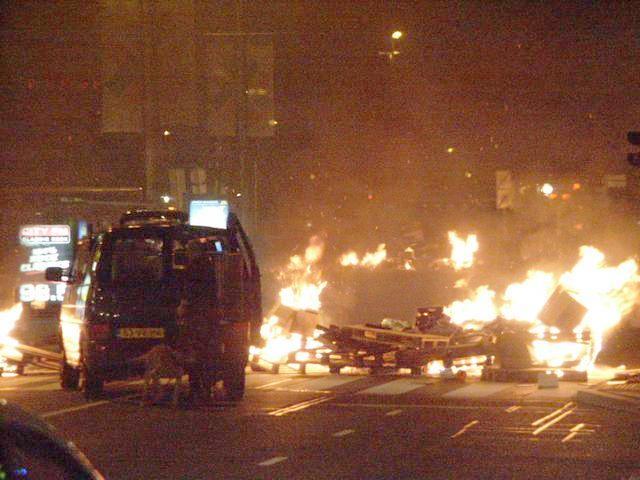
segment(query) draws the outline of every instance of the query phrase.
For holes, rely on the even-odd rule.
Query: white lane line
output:
[[[425,404],[396,404],[380,403],[376,404],[368,403],[332,403],[331,406],[347,408],[351,407],[360,408],[372,408],[385,409],[394,407],[429,409],[443,409],[466,410],[490,410],[503,409],[503,406],[489,405],[447,405]]]
[[[43,413],[38,415],[43,418],[48,418],[61,415],[72,412],[79,411],[103,405],[105,404],[114,403],[112,400],[102,400],[63,409]],[[140,396],[140,394],[135,394],[126,396],[120,397],[114,400],[119,401],[132,399]]]
[[[343,437],[351,434],[355,432],[355,430],[351,429],[346,429],[341,431],[340,431],[333,434],[333,437]]]
[[[275,381],[262,385],[261,385],[252,389],[259,390],[266,389],[270,387],[292,381],[294,379],[289,378],[285,378],[287,379]]]
[[[425,387],[434,383],[430,381],[422,381],[414,379],[397,379],[359,391],[355,394],[360,395],[374,394],[372,395],[401,395],[417,389]]]
[[[562,407],[543,417],[535,421],[530,425],[535,426],[537,426],[543,423],[549,419],[554,417],[560,414],[569,408],[573,407],[574,403],[573,402],[569,402]]]
[[[474,383],[446,393],[441,396],[444,398],[482,398],[497,394],[503,391],[513,388],[513,384],[500,384],[478,383]]]
[[[387,416],[396,416],[403,412],[404,411],[400,409],[397,409],[390,411],[385,414]]]
[[[83,410],[106,404],[111,402],[108,400],[101,400],[103,401],[98,401],[77,406],[54,411],[47,412],[40,415],[43,418],[48,418],[61,415],[67,413]]]
[[[506,413],[512,413],[520,409],[522,407],[520,406],[515,405],[510,407],[505,410]]]
[[[466,425],[459,431],[450,437],[452,439],[457,437],[463,434],[470,428],[479,423],[479,420],[474,420]]]
[[[535,436],[542,432],[551,426],[557,423],[561,420],[569,415],[574,412],[575,409],[571,409],[552,419],[535,430],[533,431],[533,435]]]
[[[587,430],[583,430],[586,425],[584,423],[580,423],[571,428],[571,429],[569,434],[562,439],[562,443],[568,442],[576,436],[577,436],[579,431],[587,432]]]
[[[276,416],[282,416],[290,413],[299,411],[321,403],[323,403],[333,399],[335,397],[329,396],[323,396],[325,397],[320,397],[286,407],[270,412],[269,415]]]
[[[258,466],[271,466],[284,461],[289,457],[277,456],[259,463],[258,462]]]
[[[361,380],[362,380],[362,376],[332,375],[322,377],[313,379],[308,379],[305,381],[294,385],[294,388],[310,391],[319,391],[330,390],[337,387]]]
[[[586,425],[583,423],[579,423],[570,430],[572,432],[577,432],[583,429]]]

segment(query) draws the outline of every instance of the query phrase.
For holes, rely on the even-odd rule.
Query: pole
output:
[[[246,36],[242,34],[244,30],[242,14],[243,6],[243,0],[236,0],[235,4],[236,8],[236,27],[238,35],[236,39],[237,45],[236,53],[237,63],[237,74],[238,86],[236,93],[236,123],[237,155],[240,168],[240,208],[244,220],[248,221],[250,205],[247,200],[247,183],[246,178],[247,172],[246,165],[247,143],[247,84],[246,66],[247,60],[247,45]]]
[[[140,4],[143,27],[143,53],[144,73],[143,90],[144,94],[143,111],[143,127],[145,170],[145,195],[148,203],[156,203],[156,172],[160,150],[160,140],[157,126],[158,122],[157,113],[157,91],[155,83],[156,36],[155,25],[155,7],[154,0],[149,1],[141,0]]]

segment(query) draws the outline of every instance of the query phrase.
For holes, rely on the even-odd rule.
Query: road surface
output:
[[[472,379],[464,383],[421,377],[317,374],[313,375],[248,373],[246,400],[237,404],[221,402],[202,407],[173,409],[168,402],[153,406],[140,406],[142,384],[138,381],[109,383],[103,400],[86,402],[79,393],[60,391],[55,375],[32,372],[23,377],[0,378],[0,396],[44,417],[69,439],[75,442],[101,471],[110,479],[227,479],[284,478],[288,479],[481,478],[573,478],[640,479],[640,420],[605,411],[580,407],[573,402],[576,391],[585,385],[562,383],[559,389],[540,390],[533,385],[483,383]]]

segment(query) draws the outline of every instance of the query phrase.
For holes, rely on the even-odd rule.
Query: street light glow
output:
[[[547,183],[544,183],[540,189],[541,193],[548,197],[554,192],[554,188],[551,184]]]
[[[398,40],[399,39],[403,36],[403,32],[397,30],[392,33],[392,37],[394,40]]]

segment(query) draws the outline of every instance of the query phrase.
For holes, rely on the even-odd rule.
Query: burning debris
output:
[[[0,312],[0,373],[8,368],[7,358],[21,358],[22,354],[14,349],[18,342],[13,338],[10,335],[15,325],[22,313],[22,303],[17,303],[10,308]]]
[[[397,368],[409,368],[413,371],[478,373],[483,365],[495,365],[504,369],[551,368],[560,376],[567,369],[584,372],[592,369],[601,349],[604,334],[620,322],[638,300],[640,278],[636,261],[630,258],[616,266],[608,265],[603,253],[593,247],[581,247],[579,260],[570,271],[560,274],[531,269],[524,280],[508,285],[501,295],[486,284],[470,290],[467,278],[455,281],[456,289],[469,289],[469,295],[446,306],[419,309],[415,322],[391,322],[344,327],[323,327],[319,326],[320,296],[327,284],[318,266],[325,244],[317,237],[312,237],[304,255],[294,255],[280,277],[285,285],[280,292],[280,302],[265,320],[262,330],[266,345],[261,351],[253,350],[263,359],[273,363],[320,362],[338,372],[342,365],[380,367],[390,361]],[[479,243],[476,235],[468,235],[465,240],[452,231],[449,235],[451,258],[444,261],[457,271],[473,267]],[[340,257],[340,265],[372,269],[388,260],[385,244],[380,244],[376,250],[361,257],[353,250]],[[404,268],[409,271],[414,265],[404,263]]]
[[[361,259],[356,252],[352,250],[342,255],[339,261],[342,266],[347,267],[362,267],[372,269],[374,269],[387,260],[387,252],[385,243],[379,244],[374,252],[366,252]]]
[[[498,297],[495,292],[486,286],[482,286],[472,291],[468,299],[456,301],[444,309],[452,322],[468,330],[478,330],[501,318],[521,323],[533,337],[527,347],[534,364],[552,367],[572,367],[584,371],[593,367],[601,348],[604,334],[620,322],[638,300],[639,286],[638,266],[635,260],[629,259],[616,266],[607,266],[604,254],[594,247],[584,246],[580,250],[580,259],[571,270],[559,276],[546,272],[531,270],[523,282],[509,285],[502,296]]]
[[[449,265],[457,271],[470,268],[474,265],[475,255],[479,249],[478,235],[472,234],[467,235],[466,239],[461,237],[454,231],[448,231],[448,237],[451,248],[451,252],[450,257],[442,260],[445,265]]]
[[[252,347],[252,360],[255,365],[261,359],[274,365],[287,362],[290,356],[301,350],[315,346],[314,337],[318,314],[321,307],[320,295],[328,284],[322,278],[322,273],[318,265],[324,253],[324,242],[319,236],[315,236],[310,239],[309,244],[305,250],[304,255],[295,255],[291,257],[287,266],[277,278],[286,285],[279,291],[279,302],[265,319],[261,328],[261,334],[265,345],[261,348]]]

